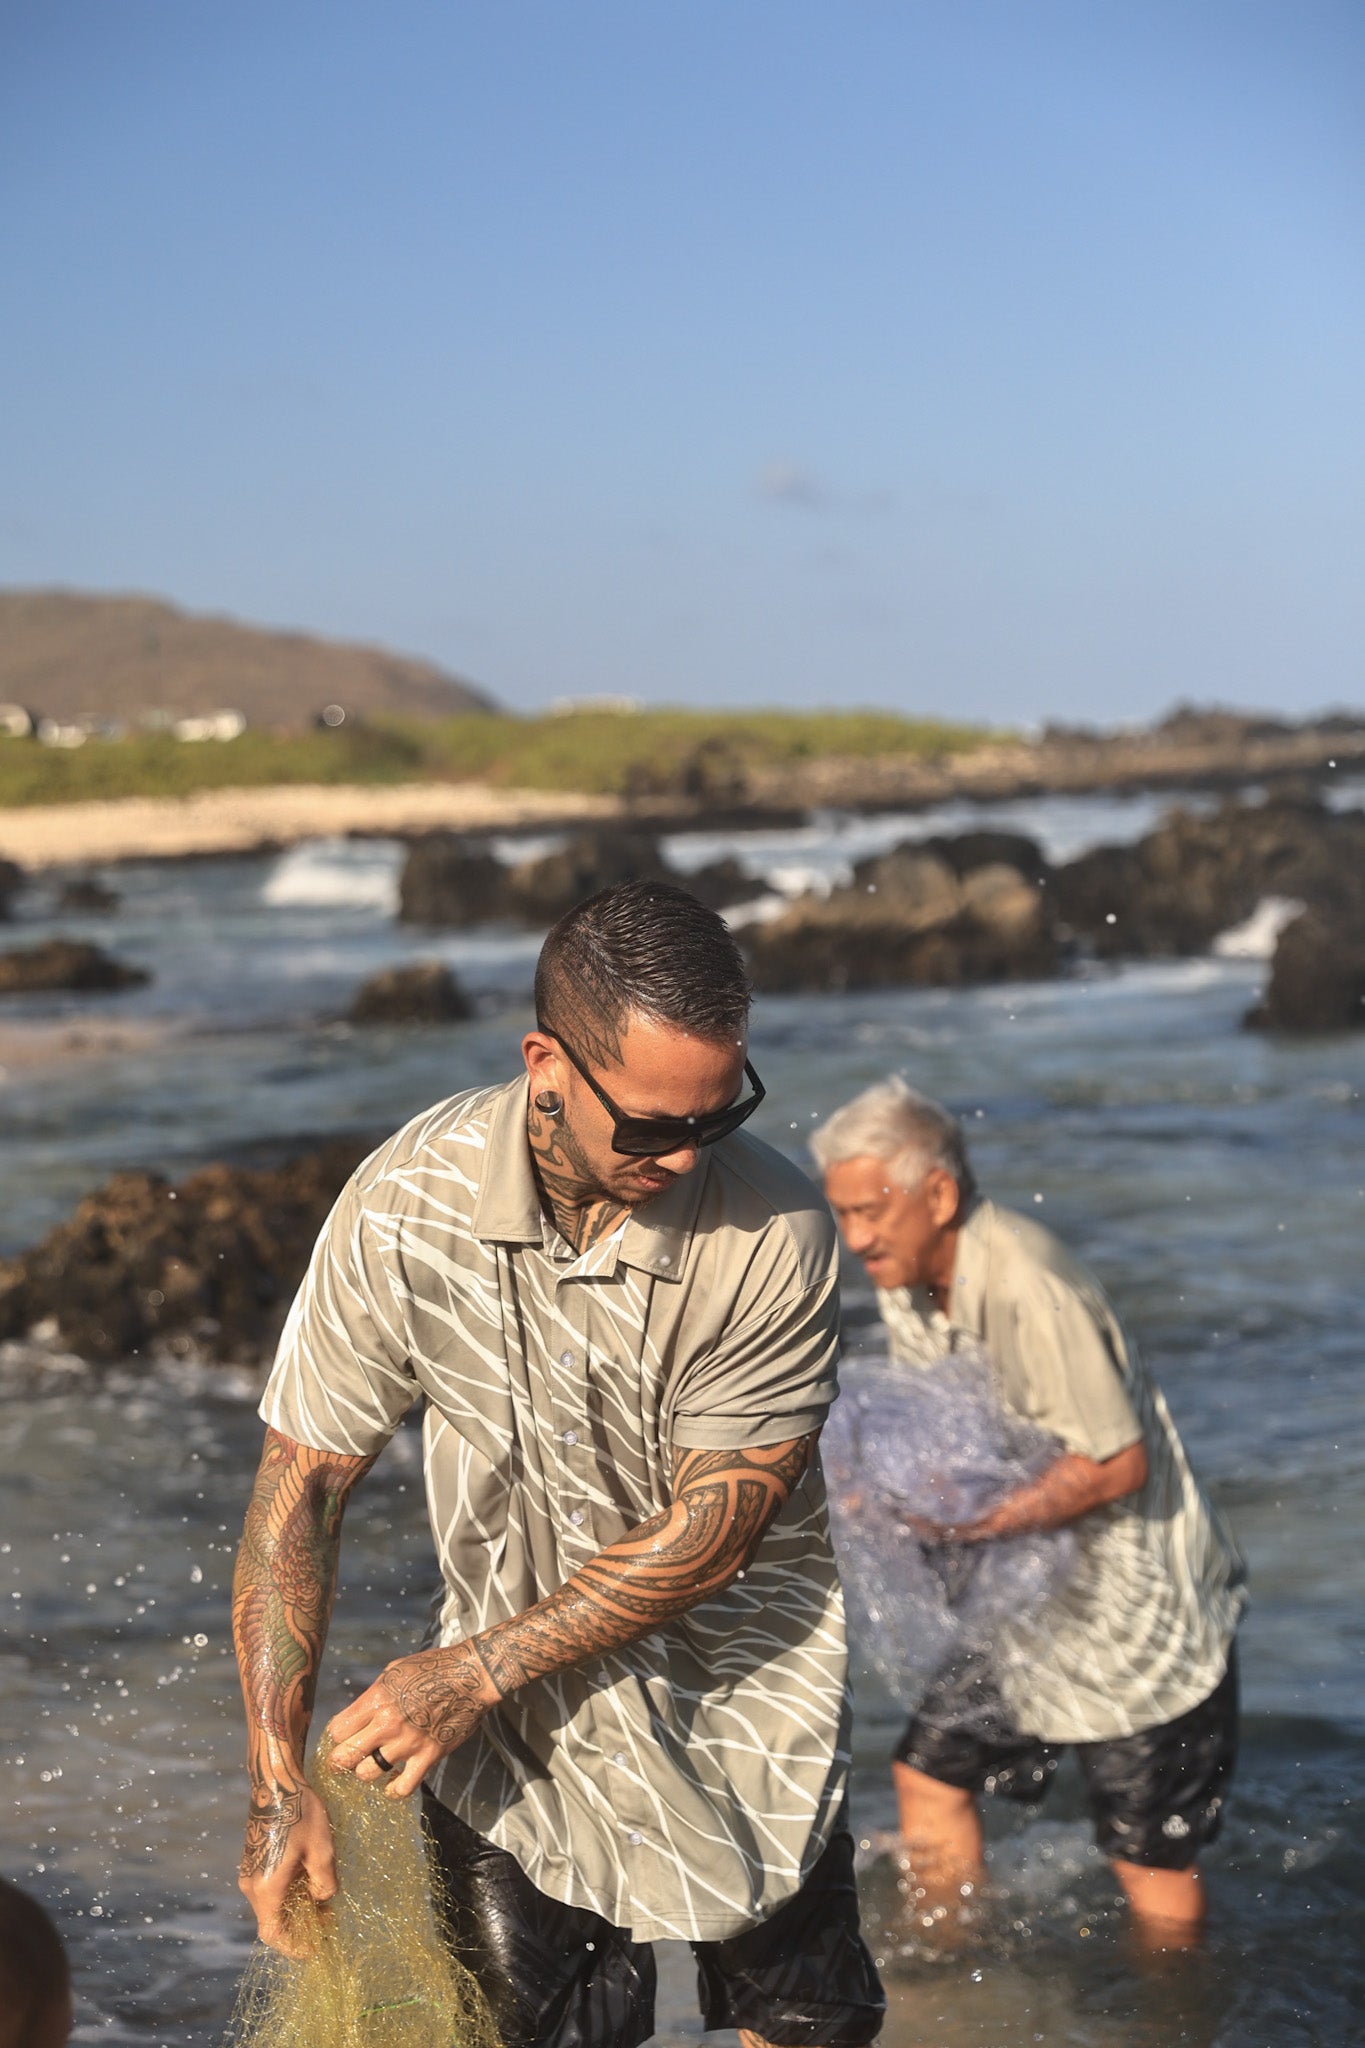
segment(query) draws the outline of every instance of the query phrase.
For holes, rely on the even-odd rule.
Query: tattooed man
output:
[[[326,1900],[337,1888],[327,1818],[303,1777],[303,1750],[335,1583],[342,1516],[349,1496],[414,1402],[422,1403],[428,1507],[444,1583],[427,1646],[396,1658],[332,1724],[335,1765],[402,1798],[422,1790],[458,1948],[483,1985],[509,2048],[631,2048],[653,2032],[653,1936],[693,1943],[707,2028],[738,2028],[744,2042],[859,2048],[879,2031],[883,1996],[859,1933],[844,1801],[847,1749],[844,1629],[814,1446],[836,1384],[836,1245],[828,1212],[803,1174],[740,1128],[764,1092],[746,1051],[748,983],[725,924],[680,889],[638,882],[600,892],[550,931],[536,971],[537,1018],[517,1081],[456,1096],[412,1123],[358,1171],[323,1230],[261,1407],[269,1429],[236,1573],[235,1624],[248,1718],[251,1804],[241,1881],[266,1941],[284,1947],[283,1901],[293,1885]]]

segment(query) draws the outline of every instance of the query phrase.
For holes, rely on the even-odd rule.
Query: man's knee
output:
[[[892,1764],[893,1779],[904,1808],[907,1804],[927,1817],[941,1815],[946,1818],[960,1818],[975,1809],[975,1796],[971,1791],[938,1780],[908,1764],[897,1761]]]

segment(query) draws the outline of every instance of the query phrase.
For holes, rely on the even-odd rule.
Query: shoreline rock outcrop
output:
[[[347,1013],[349,1022],[361,1026],[392,1025],[435,1025],[465,1021],[473,1015],[473,1005],[451,969],[440,961],[416,961],[380,971],[361,984]]]
[[[763,885],[750,879],[737,861],[727,858],[687,874],[673,868],[665,858],[657,835],[646,830],[603,826],[572,832],[557,850],[506,866],[476,839],[449,834],[431,834],[411,845],[399,881],[399,921],[433,928],[458,929],[481,923],[506,922],[530,929],[546,929],[567,911],[604,887],[631,880],[655,880],[685,887],[713,908],[721,909],[763,893]]]
[[[435,928],[460,929],[496,920],[502,913],[506,871],[502,863],[479,840],[455,833],[435,832],[414,841],[409,848],[400,877],[398,915],[399,922]]]
[[[1333,812],[1312,795],[1271,796],[1261,803],[1225,802],[1207,816],[1176,808],[1136,845],[1097,847],[1057,869],[1050,885],[1058,919],[1102,960],[1200,954],[1223,932],[1249,918],[1264,897],[1294,900],[1335,917],[1365,915],[1365,812]]]
[[[270,1357],[319,1230],[345,1180],[378,1140],[359,1136],[332,1141],[273,1170],[213,1164],[174,1186],[158,1173],[118,1173],[79,1204],[72,1216],[27,1253],[0,1263],[0,1339],[23,1339],[39,1327],[55,1332],[64,1348],[94,1363],[153,1356],[160,1351],[234,1363],[259,1364]]]
[[[0,953],[0,995],[61,992],[108,993],[145,985],[152,979],[148,971],[121,961],[91,943],[63,940],[51,940],[32,947],[16,948]]]
[[[1319,920],[1288,940],[1283,975],[1304,979],[1310,941],[1326,951],[1325,928],[1336,932],[1344,955],[1365,926],[1365,812],[1336,812],[1302,791],[1254,802],[1227,801],[1206,815],[1177,807],[1137,843],[1099,846],[1060,866],[1050,866],[1036,842],[1020,834],[988,829],[903,843],[857,866],[850,886],[797,898],[775,920],[747,927],[741,935],[760,991],[783,992],[975,983],[1050,977],[1079,955],[1104,962],[1204,954],[1222,934],[1248,921],[1267,898],[1315,912]],[[1297,1010],[1295,998],[1277,993],[1269,1007],[1287,1029]],[[1350,998],[1330,999],[1318,974],[1327,1014],[1339,1014]]]
[[[757,989],[769,993],[907,986],[956,986],[1019,978],[1036,979],[1056,973],[1061,958],[1055,914],[1046,887],[1046,865],[1036,844],[1020,835],[980,833],[920,843],[909,842],[857,865],[852,883],[823,897],[812,894],[799,898],[776,919],[748,926],[740,933]]]
[[[6,921],[11,914],[13,900],[27,879],[25,871],[18,863],[0,857],[0,922]]]
[[[1365,1028],[1365,918],[1334,917],[1319,910],[1306,910],[1287,924],[1279,936],[1266,989],[1244,1020],[1249,1028],[1292,1034],[1321,1034]]]
[[[55,906],[59,915],[110,915],[118,909],[121,901],[120,893],[97,875],[85,874],[71,877],[60,887]]]

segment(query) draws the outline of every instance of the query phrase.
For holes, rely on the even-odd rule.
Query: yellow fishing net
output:
[[[329,1911],[322,1912],[303,1894],[293,1908],[302,1938],[312,1950],[309,1960],[293,1961],[258,1946],[244,1978],[228,2038],[229,2048],[500,2048],[499,2039],[474,1978],[454,1959],[439,1930],[433,1904],[434,1886],[416,1800],[387,1800],[382,1785],[365,1786],[351,1774],[326,1769],[327,1738],[315,1752],[309,1780],[326,1805],[335,1837],[340,1893]]]

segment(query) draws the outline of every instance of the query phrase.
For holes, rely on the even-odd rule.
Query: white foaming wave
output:
[[[1261,898],[1252,914],[1244,922],[1220,933],[1213,941],[1213,952],[1218,958],[1264,960],[1273,956],[1281,931],[1306,908],[1301,900],[1273,895]]]
[[[488,847],[494,856],[507,867],[514,867],[522,863],[541,859],[563,851],[569,843],[569,835],[563,831],[537,834],[517,835],[495,835],[488,840]]]
[[[828,897],[834,887],[846,885],[852,878],[852,864],[845,862],[836,862],[829,866],[819,866],[805,862],[779,861],[768,866],[762,878],[770,888],[786,898],[793,899],[807,893]]]
[[[1324,796],[1327,806],[1334,811],[1347,811],[1365,808],[1365,777],[1356,776],[1348,777],[1325,789]]]
[[[1059,985],[1083,991],[1088,998],[1123,998],[1135,995],[1180,995],[1197,993],[1222,985],[1230,985],[1240,978],[1233,972],[1236,963],[1207,957],[1185,959],[1164,959],[1123,963],[1104,974],[1089,974],[1083,979]]]
[[[755,897],[725,908],[722,913],[726,923],[733,930],[756,924],[772,922],[784,914],[790,906],[790,897],[781,894],[764,893]]]
[[[398,905],[398,880],[405,849],[401,842],[389,840],[352,840],[336,837],[305,841],[283,853],[262,885],[261,900],[272,907],[318,906],[349,907],[395,913]]]

